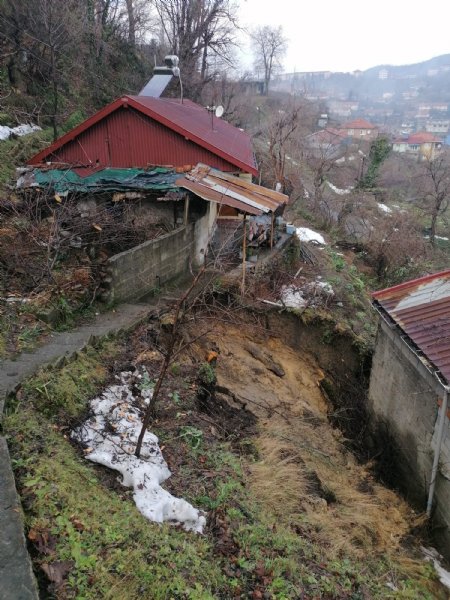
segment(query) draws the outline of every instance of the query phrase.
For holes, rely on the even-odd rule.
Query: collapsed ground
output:
[[[186,319],[180,344],[186,348],[171,365],[152,427],[173,475],[165,487],[208,513],[205,535],[195,535],[169,525],[158,525],[143,519],[133,504],[130,491],[122,487],[113,472],[86,462],[84,448],[70,442],[70,431],[88,415],[88,401],[120,372],[144,365],[153,380],[157,378],[170,320],[158,313],[125,340],[109,340],[84,352],[60,369],[41,371],[10,400],[4,422],[26,518],[26,530],[43,598],[267,598],[447,598],[430,565],[423,562],[417,547],[421,519],[396,494],[377,483],[368,466],[357,463],[340,431],[329,426],[331,409],[318,386],[324,375],[308,347],[296,352],[282,338],[266,330],[267,316],[254,311],[233,310],[233,324],[222,318],[229,308],[216,306],[216,312],[198,313]]]

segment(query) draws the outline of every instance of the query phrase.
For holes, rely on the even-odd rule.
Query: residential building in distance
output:
[[[393,145],[393,152],[405,153],[415,155],[420,159],[433,159],[441,149],[443,144],[442,141],[431,133],[427,132],[419,132],[417,133],[413,133],[405,137],[394,140]]]
[[[366,120],[360,118],[343,124],[339,128],[341,132],[345,133],[345,135],[351,138],[361,140],[372,140],[377,138],[379,131],[377,127]]]

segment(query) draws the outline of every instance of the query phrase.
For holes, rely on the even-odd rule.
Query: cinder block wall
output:
[[[177,277],[189,272],[190,263],[195,266],[199,264],[198,247],[197,240],[205,236],[204,230],[208,228],[208,214],[195,223],[193,223],[179,228],[154,240],[150,240],[129,250],[111,257],[108,262],[108,267],[110,282],[110,301],[121,302],[140,298],[156,290],[162,285]]]
[[[383,324],[379,328],[375,352],[373,358],[369,394],[369,411],[373,414],[372,429],[381,451],[381,457],[386,459],[385,465],[389,470],[389,478],[391,483],[405,494],[418,510],[425,512],[436,439],[439,391],[435,378],[425,370],[411,350],[397,337],[396,344],[393,338],[398,333],[386,331],[387,325]],[[441,459],[435,494],[434,531],[442,553],[450,558],[450,440],[449,422],[447,418],[447,429],[441,453]]]

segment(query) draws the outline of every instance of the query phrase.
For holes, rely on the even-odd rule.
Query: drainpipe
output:
[[[430,517],[432,508],[439,462],[446,421],[448,402],[448,394],[450,390],[450,386],[443,386],[444,394],[442,403],[438,418],[439,419],[437,437],[436,446],[435,450],[430,482],[426,513],[428,517]]]

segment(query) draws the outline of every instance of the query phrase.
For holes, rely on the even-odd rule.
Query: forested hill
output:
[[[230,0],[218,0],[202,3],[203,9],[199,11],[199,3],[192,0],[37,0],[0,0],[0,125],[14,125],[20,122],[32,121],[43,126],[52,126],[55,137],[71,118],[71,126],[106,103],[125,93],[136,93],[149,78],[155,63],[160,64],[166,53],[177,53],[183,66],[185,94],[196,100],[204,86],[213,81],[224,60],[229,63],[235,28],[235,10]],[[211,55],[215,56],[214,67],[210,63]]]

